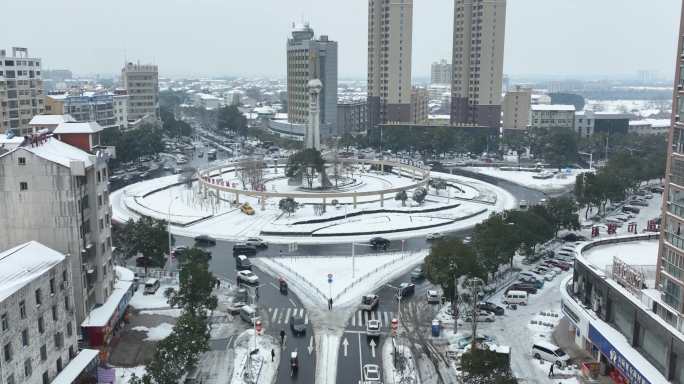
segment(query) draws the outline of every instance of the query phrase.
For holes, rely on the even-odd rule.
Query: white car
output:
[[[381,379],[380,376],[380,370],[378,365],[372,364],[367,364],[363,366],[363,377],[364,381],[371,382],[377,382],[379,383]]]
[[[369,320],[366,324],[366,333],[368,337],[379,337],[380,335],[380,329],[381,325],[379,320]]]
[[[480,322],[494,322],[496,318],[496,316],[492,313],[485,311],[478,311],[477,316],[477,321]],[[468,322],[472,322],[473,321],[472,316],[473,318],[472,313],[469,313],[465,315],[464,321]]]
[[[426,238],[428,240],[438,240],[443,238],[446,236],[442,233],[438,232],[434,233],[432,233],[427,235]]]
[[[243,283],[250,285],[258,285],[259,281],[258,276],[251,271],[249,270],[242,270],[237,272],[237,278],[238,284]]]
[[[437,290],[428,290],[426,294],[427,301],[429,304],[440,303],[440,296]]]

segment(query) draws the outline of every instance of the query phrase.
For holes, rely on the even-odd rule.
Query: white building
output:
[[[149,64],[146,65],[140,64],[127,63],[122,70],[122,80],[124,88],[127,90],[129,98],[128,113],[129,119],[134,121],[142,119],[147,116],[152,115],[156,120],[160,120],[159,103],[159,87],[158,66]]]
[[[43,86],[41,75],[41,58],[29,58],[27,48],[12,47],[12,56],[7,56],[6,51],[0,49],[0,134],[12,128],[18,133],[25,129],[28,129],[28,125],[33,116],[44,113]]]
[[[671,119],[644,119],[642,120],[635,120],[629,122],[629,133],[641,135],[667,134],[671,127]]]
[[[447,60],[443,59],[438,62],[433,62],[431,65],[431,84],[445,84],[450,85],[452,77],[452,68],[451,63],[447,62]]]
[[[79,146],[78,148],[52,137],[36,136],[25,140],[5,153],[0,153],[0,234],[0,249],[6,249],[31,240],[36,240],[62,253],[69,255],[75,300],[74,306],[77,320],[81,322],[89,311],[97,305],[105,302],[113,287],[113,271],[111,243],[111,209],[109,201],[107,158],[105,153],[94,148],[99,142],[99,132],[83,132],[67,127],[59,135],[64,140]],[[61,123],[79,125],[83,123]]]
[[[37,242],[30,241],[0,253],[0,355],[0,382],[8,384],[41,384],[50,383],[78,353],[78,344],[77,337],[79,329],[75,316],[72,290],[70,260],[64,255]]]
[[[531,129],[545,128],[546,129],[574,129],[575,113],[575,105],[532,105],[530,108],[530,112],[529,125]]]
[[[117,125],[120,129],[125,130],[128,128],[128,109],[129,99],[127,90],[123,89],[115,89],[113,97],[114,111],[114,115]]]
[[[21,135],[34,134],[40,131],[45,130],[49,132],[53,132],[56,127],[60,124],[66,122],[72,122],[76,120],[69,115],[35,115],[31,120],[29,124],[29,128],[24,131]]]

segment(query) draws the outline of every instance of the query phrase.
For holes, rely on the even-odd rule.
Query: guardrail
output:
[[[323,299],[324,302],[327,302],[328,298],[321,290],[312,284],[301,275],[274,257],[271,257],[270,260],[277,264],[282,268],[299,278],[300,281]]]

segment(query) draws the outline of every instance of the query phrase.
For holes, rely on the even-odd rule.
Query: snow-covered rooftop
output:
[[[88,315],[81,325],[83,327],[101,327],[106,325],[112,317],[124,297],[129,291],[133,282],[131,281],[126,281],[120,280],[115,283],[114,289],[104,304],[92,310]]]
[[[73,122],[76,120],[72,116],[68,115],[36,115],[30,121],[29,125],[58,125],[65,122]]]
[[[575,111],[575,106],[573,105],[550,104],[549,104],[534,104],[536,105],[531,105],[531,110],[534,111]]]
[[[53,133],[58,134],[67,134],[90,133],[96,133],[102,131],[103,127],[96,122],[84,122],[66,121],[59,124],[55,129]]]
[[[14,136],[10,138],[9,138],[7,134],[0,134],[0,149],[10,150],[15,148],[21,145],[24,141],[24,137],[22,136]]]
[[[629,122],[629,126],[642,126],[647,125],[656,128],[669,128],[671,125],[671,119],[643,119],[641,120],[633,120]]]
[[[48,137],[42,144],[21,146],[16,148],[15,150],[24,150],[32,153],[37,156],[53,162],[57,163],[66,167],[70,167],[72,161],[83,161],[86,168],[93,165],[92,155],[80,149],[65,143],[53,137]]]
[[[4,300],[29,283],[40,276],[54,266],[64,260],[65,256],[54,250],[35,241],[31,241],[0,253],[0,301]]]
[[[98,350],[88,349],[82,349],[75,358],[68,363],[68,364],[51,383],[54,384],[72,384],[89,364],[98,356],[99,352]]]

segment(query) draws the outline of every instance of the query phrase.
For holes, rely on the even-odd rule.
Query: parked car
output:
[[[434,290],[428,290],[426,294],[427,302],[430,304],[437,304],[441,302],[441,299],[439,294],[438,291]]]
[[[380,369],[378,365],[372,364],[367,364],[363,366],[363,380],[367,382],[375,382],[380,383],[381,379],[380,374]]]
[[[411,271],[410,275],[410,279],[413,283],[414,282],[422,281],[425,277],[422,265],[421,267],[416,268]]]
[[[366,326],[366,335],[369,337],[379,337],[381,332],[380,331],[381,324],[379,320],[374,320],[372,319],[367,321]]]
[[[402,297],[406,297],[414,294],[415,292],[415,284],[411,283],[408,283],[404,282],[399,285],[398,294]]]
[[[572,266],[571,264],[563,261],[551,259],[545,261],[541,264],[546,265],[548,265],[557,267],[564,271],[568,271]]]
[[[252,255],[256,255],[257,251],[256,247],[249,245],[245,243],[238,243],[233,245],[233,254],[236,255],[240,254],[248,256]]]
[[[659,186],[655,186],[657,187],[651,187],[650,190],[653,193],[657,193],[662,194],[664,192],[664,188]]]
[[[240,206],[240,210],[245,214],[250,216],[255,214],[255,210],[254,209],[249,203],[246,202]]]
[[[480,322],[494,322],[495,320],[495,315],[492,313],[485,311],[478,311],[477,314],[477,321]],[[472,312],[468,312],[464,317],[464,321],[468,322],[472,322],[473,320],[473,314]]]
[[[238,255],[235,260],[236,262],[236,270],[250,270],[252,269],[252,265],[250,260],[244,255]]]
[[[569,242],[586,241],[586,237],[582,235],[579,235],[575,233],[569,233],[565,235],[562,238],[563,241]]]
[[[298,335],[304,335],[306,332],[306,328],[305,321],[304,317],[296,315],[292,315],[289,319],[289,324],[292,332],[295,336]]]
[[[379,296],[374,294],[369,294],[371,295],[364,295],[362,298],[362,302],[359,309],[367,311],[372,311],[376,309],[379,304],[380,298],[379,300]]]
[[[204,246],[215,246],[217,241],[213,238],[207,235],[200,235],[196,237],[195,236],[194,240],[197,245]]]
[[[645,207],[648,206],[648,202],[645,201],[640,199],[632,199],[634,200],[630,200],[629,203],[630,205],[639,206]]]
[[[242,283],[249,285],[258,285],[259,281],[258,276],[249,270],[241,270],[237,272],[237,281],[239,286]]]
[[[489,302],[481,302],[477,304],[477,308],[480,310],[492,313],[498,316],[504,315],[504,308],[493,303]]]
[[[632,205],[627,205],[622,207],[622,211],[624,212],[633,213],[637,214],[640,213],[640,208],[636,207]]]
[[[267,248],[268,244],[262,239],[258,237],[249,237],[245,242],[246,245],[255,247],[256,248]]]
[[[531,350],[531,354],[535,359],[548,361],[554,364],[560,368],[567,366],[569,361],[569,356],[559,347],[555,345],[545,341],[538,341],[533,344]]]
[[[386,250],[389,248],[390,244],[390,240],[380,237],[373,237],[375,238],[371,238],[369,242],[372,248],[376,250]]]
[[[535,294],[537,293],[537,289],[534,285],[526,283],[514,283],[509,286],[506,290],[506,292],[508,292],[513,290],[520,291],[524,291],[530,294]]]
[[[427,235],[425,240],[429,240],[429,241],[442,239],[446,236],[442,233],[438,232],[434,233],[432,233]]]

